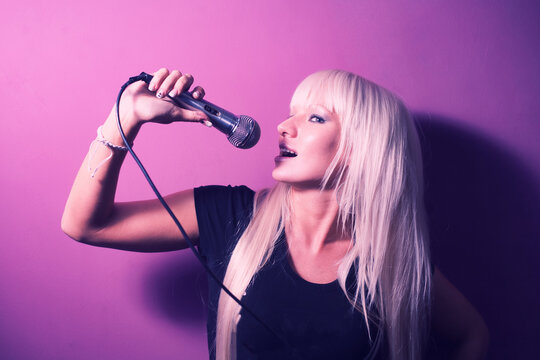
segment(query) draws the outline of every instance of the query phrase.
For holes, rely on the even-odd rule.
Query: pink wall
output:
[[[441,267],[482,312],[492,330],[491,358],[525,358],[539,329],[530,319],[538,294],[537,263],[540,208],[540,108],[539,25],[540,5],[524,1],[449,1],[386,2],[374,1],[164,1],[158,2],[110,1],[32,1],[2,2],[0,77],[2,83],[1,180],[0,305],[0,357],[6,359],[203,359],[207,356],[204,317],[204,275],[189,253],[141,254],[87,247],[70,240],[60,230],[60,217],[72,180],[97,128],[107,115],[122,83],[130,76],[164,66],[190,72],[207,91],[207,99],[235,112],[252,115],[260,123],[263,135],[259,145],[248,151],[234,149],[219,132],[195,125],[146,126],[136,141],[136,150],[163,193],[204,184],[245,184],[257,188],[270,185],[277,138],[276,125],[288,114],[288,101],[296,84],[309,73],[323,68],[341,68],[356,72],[396,92],[410,105],[425,128],[430,184],[429,208],[434,212],[434,251]],[[147,198],[153,196],[130,159],[121,175],[118,196],[121,200]]]

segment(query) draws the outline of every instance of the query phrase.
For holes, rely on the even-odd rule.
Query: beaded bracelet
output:
[[[88,160],[88,171],[93,179],[99,168],[112,158],[113,154],[113,150],[124,151],[122,152],[128,151],[128,147],[116,145],[112,143],[105,139],[102,133],[102,125],[97,130],[97,137],[90,145]],[[97,151],[97,145],[92,153],[91,149],[95,142],[101,143],[110,149],[110,153],[108,157],[103,160],[93,169],[92,169],[90,164]]]
[[[103,134],[102,133],[102,126],[99,126],[97,130],[97,138],[94,140],[103,144],[112,149],[117,150],[124,151],[128,151],[128,148],[124,146],[121,146],[113,144],[104,138]]]

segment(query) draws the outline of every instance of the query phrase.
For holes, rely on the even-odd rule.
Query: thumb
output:
[[[206,114],[200,111],[184,109],[178,107],[174,107],[171,114],[173,121],[181,121],[200,122],[204,122],[209,120]]]

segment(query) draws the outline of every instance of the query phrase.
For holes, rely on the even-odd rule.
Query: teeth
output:
[[[294,152],[290,150],[283,147],[281,147],[280,150],[280,155],[290,157],[294,157],[298,155]]]

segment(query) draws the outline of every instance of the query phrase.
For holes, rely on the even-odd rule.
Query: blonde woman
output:
[[[481,316],[430,262],[428,234],[423,201],[422,159],[416,129],[405,106],[390,92],[354,74],[333,70],[310,74],[296,89],[290,104],[290,116],[278,125],[279,150],[272,176],[278,182],[274,188],[256,192],[246,187],[207,186],[171,194],[166,199],[207,262],[230,290],[250,307],[272,331],[259,323],[210,280],[208,332],[210,359],[419,359],[425,357],[429,337],[433,338],[451,357],[461,359],[481,359],[486,355],[487,331]],[[68,199],[62,220],[62,229],[72,238],[91,245],[143,252],[180,250],[188,246],[157,200],[115,203],[114,198],[119,172],[125,156],[113,109],[100,130],[100,137],[83,162]],[[187,74],[160,68],[148,86],[142,82],[131,84],[122,97],[120,110],[123,127],[129,142],[133,141],[145,122],[206,121],[204,113],[178,108],[165,98],[165,94],[175,96],[191,87],[194,78]],[[204,97],[204,89],[195,86],[192,93],[195,98]]]

